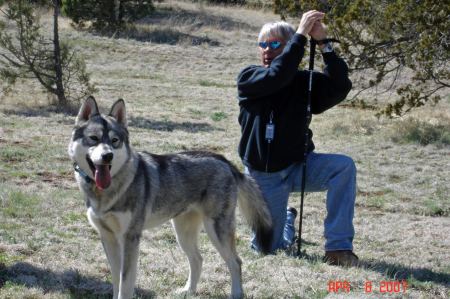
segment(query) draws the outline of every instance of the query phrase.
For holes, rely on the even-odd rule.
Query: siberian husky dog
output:
[[[178,243],[187,256],[190,268],[188,280],[181,292],[189,294],[195,293],[197,284],[201,273],[202,260],[197,243],[197,237],[202,226],[224,260],[231,275],[231,298],[243,298],[241,271],[241,261],[236,252],[235,241],[235,211],[238,201],[242,212],[255,234],[260,249],[267,252],[271,243],[272,229],[270,213],[256,184],[250,177],[243,174],[232,164],[221,155],[198,151],[164,155],[158,155],[145,152],[137,152],[130,146],[125,105],[124,101],[120,99],[114,103],[108,115],[100,114],[94,97],[89,97],[82,105],[76,120],[68,150],[69,155],[74,164],[75,176],[80,189],[86,200],[88,218],[90,223],[98,232],[108,260],[112,274],[114,298],[124,299],[133,297],[136,276],[139,245],[143,230],[155,227],[171,219]]]

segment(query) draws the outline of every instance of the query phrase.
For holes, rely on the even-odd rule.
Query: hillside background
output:
[[[447,93],[438,105],[429,105],[402,118],[394,119],[376,118],[374,110],[352,107],[348,101],[314,118],[312,124],[317,152],[344,153],[354,158],[358,169],[358,192],[355,215],[355,251],[362,261],[363,267],[346,269],[323,264],[323,220],[325,216],[325,193],[308,194],[305,201],[304,230],[306,257],[299,260],[283,254],[262,257],[249,250],[250,232],[238,213],[238,251],[243,261],[244,289],[248,298],[450,298],[450,138],[450,97]],[[269,11],[174,1],[156,3],[156,12],[138,22],[137,28],[112,37],[73,29],[68,19],[60,18],[60,38],[67,40],[85,57],[92,80],[98,89],[95,96],[105,114],[116,99],[122,98],[126,101],[131,142],[135,148],[159,154],[204,148],[222,154],[242,169],[237,149],[240,134],[235,79],[242,67],[259,62],[256,40],[260,27],[266,22],[280,19]],[[86,221],[84,201],[76,185],[67,151],[75,116],[57,112],[48,104],[52,101],[35,82],[23,81],[8,95],[0,94],[0,298],[109,298],[112,293],[108,265],[98,236]],[[176,243],[170,223],[147,233],[142,238],[136,298],[176,298],[175,290],[183,286],[187,276],[187,261]],[[226,298],[230,287],[226,266],[203,232],[200,237],[204,269],[196,298]],[[396,282],[407,280],[408,290],[397,293],[381,293],[380,286],[386,282]],[[329,293],[329,281],[348,281],[351,285],[350,292]],[[41,18],[50,34],[52,18],[49,11]],[[299,196],[293,195],[290,204],[299,207]],[[365,283],[371,281],[373,292],[365,292]],[[439,137],[423,141],[423,135]],[[295,25],[300,20],[290,20]]]

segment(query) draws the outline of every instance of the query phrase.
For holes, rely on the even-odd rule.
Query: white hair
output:
[[[273,22],[267,23],[262,27],[258,37],[258,42],[260,42],[269,39],[267,38],[276,37],[281,38],[285,41],[287,41],[291,39],[295,32],[295,30],[292,25],[288,23],[283,21],[278,21],[280,22]]]

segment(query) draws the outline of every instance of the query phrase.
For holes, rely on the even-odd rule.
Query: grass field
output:
[[[423,108],[402,119],[377,119],[372,111],[342,105],[313,118],[312,126],[317,151],[347,154],[354,158],[358,169],[358,192],[354,222],[356,232],[354,247],[362,262],[362,267],[346,269],[321,263],[323,253],[323,220],[325,216],[325,193],[307,194],[305,203],[304,230],[306,257],[298,259],[282,254],[260,257],[249,249],[250,232],[238,213],[237,247],[243,262],[244,289],[248,298],[450,298],[450,98],[448,93],[438,105]],[[258,62],[255,40],[261,24],[279,18],[269,12],[168,1],[157,4],[158,11],[128,31],[113,38],[74,30],[66,19],[61,19],[61,37],[70,41],[84,56],[98,92],[94,95],[105,113],[117,98],[124,98],[127,104],[131,142],[135,148],[159,154],[194,149],[207,149],[224,155],[242,169],[242,165],[236,151],[240,134],[235,79],[241,68]],[[33,82],[21,82],[11,94],[0,97],[0,298],[109,298],[112,293],[111,279],[105,255],[97,235],[87,222],[83,198],[77,188],[67,150],[75,117],[47,108],[48,96]],[[166,225],[144,234],[142,239],[136,298],[176,298],[175,290],[184,285],[188,268],[187,261],[176,243],[171,226]],[[229,276],[224,263],[203,232],[200,237],[204,269],[196,298],[225,298],[230,290]],[[350,291],[329,292],[329,282],[345,282],[350,283]],[[406,280],[407,291],[388,292],[394,284]],[[293,195],[290,204],[299,207],[299,195]],[[365,292],[368,281],[372,283],[372,292]],[[51,23],[49,15],[42,20]]]

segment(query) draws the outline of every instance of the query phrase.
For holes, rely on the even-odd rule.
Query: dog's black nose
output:
[[[112,161],[113,157],[113,153],[104,153],[106,154],[102,154],[102,160],[106,163],[110,163]]]

